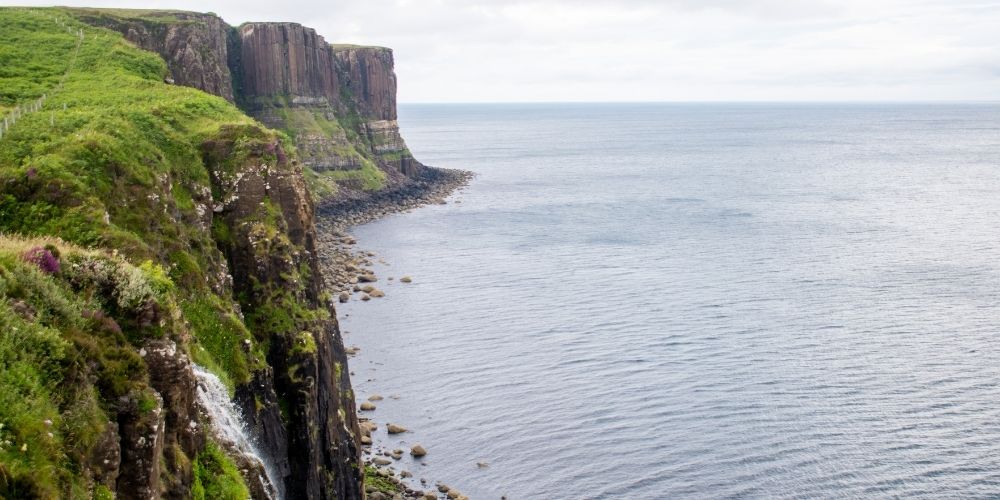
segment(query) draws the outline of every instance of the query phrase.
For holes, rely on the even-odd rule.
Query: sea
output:
[[[376,253],[378,284],[387,297],[337,307],[346,343],[362,348],[349,364],[359,402],[376,393],[384,397],[367,416],[380,424],[375,447],[388,450],[422,444],[429,453],[419,460],[407,455],[395,464],[432,488],[438,480],[475,499],[866,498],[1000,498],[1000,103],[695,103],[689,104],[413,104],[400,107],[401,130],[415,156],[428,165],[475,171],[472,182],[442,205],[429,206],[352,229],[360,248]],[[410,428],[405,434],[385,435],[387,421]]]

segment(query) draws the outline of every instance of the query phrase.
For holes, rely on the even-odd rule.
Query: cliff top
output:
[[[114,17],[122,19],[131,19],[157,23],[184,23],[195,22],[206,17],[219,18],[215,13],[203,13],[188,11],[164,9],[131,9],[74,7],[65,9],[77,15],[98,15]]]
[[[337,51],[345,50],[366,49],[371,49],[392,52],[392,49],[387,47],[374,45],[364,45],[341,43],[336,43],[334,44],[329,44],[332,50]]]

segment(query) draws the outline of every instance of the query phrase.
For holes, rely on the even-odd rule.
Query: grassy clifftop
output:
[[[256,383],[250,406],[257,426],[273,417],[269,431],[278,443],[301,428],[317,434],[296,416],[308,414],[295,378],[308,378],[321,353],[291,352],[304,335],[313,335],[330,351],[331,324],[329,302],[319,295],[317,269],[311,251],[312,211],[289,138],[260,125],[226,100],[194,89],[163,83],[168,69],[160,56],[137,49],[115,32],[78,23],[67,10],[56,9],[0,9],[0,115],[13,117],[17,109],[46,95],[42,108],[19,117],[0,139],[0,426],[0,497],[75,498],[160,495],[245,497],[246,487],[222,453],[208,441],[190,396],[190,374],[170,371],[179,361],[156,366],[145,353],[166,342],[218,375],[235,392]],[[332,420],[315,424],[319,428],[352,426]],[[341,446],[345,464],[355,459]],[[160,425],[166,432],[144,434]]]
[[[22,117],[0,141],[0,230],[7,233],[56,236],[82,246],[113,249],[137,261],[151,260],[167,264],[171,277],[192,291],[209,290],[222,279],[208,272],[223,265],[211,232],[198,224],[204,212],[215,208],[205,205],[212,184],[199,147],[228,126],[256,126],[254,121],[224,100],[193,89],[163,84],[166,66],[157,55],[135,49],[114,32],[84,27],[56,9],[0,10],[0,55],[2,102],[9,108],[48,93],[44,109]],[[228,353],[218,352],[215,359],[201,361],[226,365],[222,375],[240,381],[248,379],[248,360],[233,360]],[[56,23],[55,19],[86,33],[74,62],[75,36]],[[64,72],[67,77],[60,90],[55,87]]]

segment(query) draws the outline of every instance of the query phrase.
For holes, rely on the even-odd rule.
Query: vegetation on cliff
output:
[[[351,495],[361,488],[348,377],[332,367],[345,361],[328,299],[322,296],[313,248],[312,208],[290,139],[264,127],[224,99],[190,88],[163,83],[169,72],[162,57],[134,48],[119,33],[78,23],[69,10],[57,9],[0,9],[0,114],[46,94],[43,109],[23,116],[0,139],[0,279],[0,496],[32,495],[47,498],[75,498],[111,495],[245,498],[248,489],[225,454],[212,444],[192,399],[194,383],[184,354],[217,374],[239,396],[255,428],[285,474],[301,473],[303,494]]]

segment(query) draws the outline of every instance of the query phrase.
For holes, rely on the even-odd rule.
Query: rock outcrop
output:
[[[294,23],[249,23],[239,27],[240,67],[243,83],[239,93],[241,106],[250,114],[271,127],[287,131],[294,138],[304,164],[317,172],[362,170],[366,167],[380,169],[391,183],[418,176],[422,165],[413,158],[398,131],[396,108],[396,83],[392,51],[387,48],[329,44],[313,30]]]
[[[218,216],[231,231],[231,237],[220,244],[232,270],[233,287],[258,342],[268,346],[268,368],[247,385],[237,389],[238,402],[284,476],[284,490],[290,498],[361,498],[359,428],[347,369],[347,359],[332,304],[323,294],[323,283],[315,246],[316,238],[312,203],[300,170],[275,137],[264,135],[248,146],[246,130],[224,130],[219,138],[203,145],[206,163],[213,172],[213,191],[220,194]],[[233,157],[242,158],[234,172],[223,168]]]
[[[393,121],[397,120],[396,99],[397,83],[394,71],[393,51],[387,48],[346,45],[338,45],[333,48],[338,67],[344,76],[344,85],[355,98],[355,106],[360,115],[368,120]]]
[[[240,70],[242,78],[241,94],[248,99],[266,96],[292,96],[292,100],[299,104],[327,104],[336,103],[339,93],[339,84],[330,45],[312,29],[293,23],[248,23],[239,28],[240,53]]]

